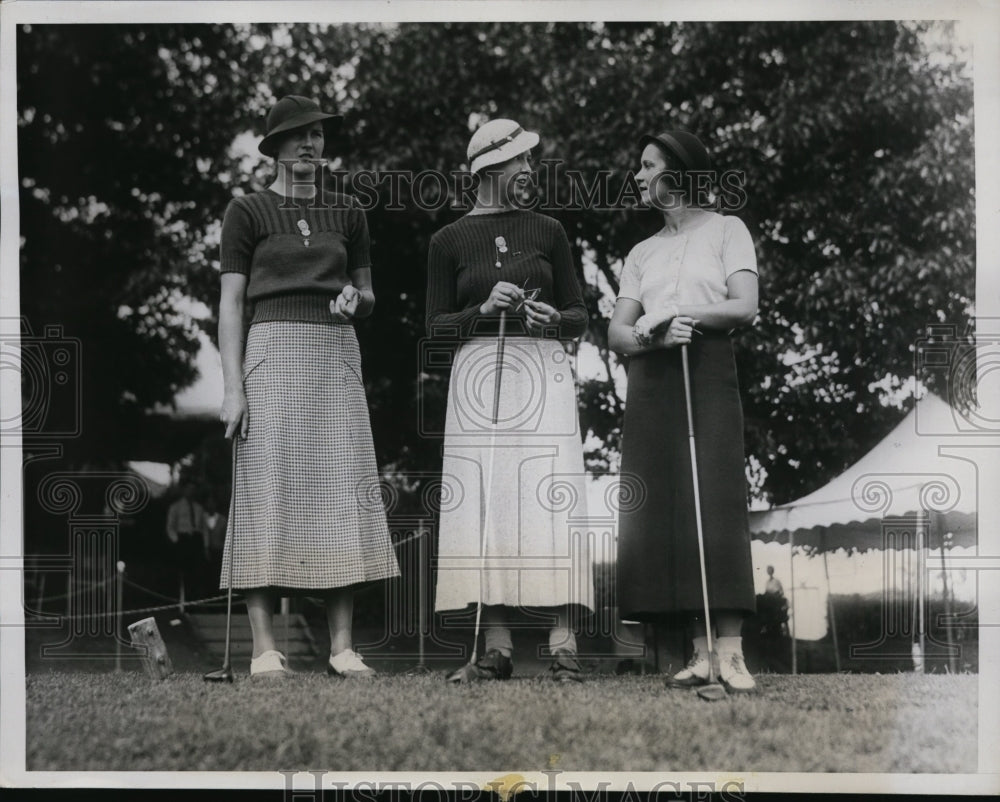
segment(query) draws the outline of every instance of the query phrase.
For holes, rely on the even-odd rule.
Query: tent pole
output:
[[[949,656],[949,668],[952,673],[957,673],[957,663],[953,639],[952,628],[951,608],[947,578],[947,571],[945,563],[945,545],[946,533],[942,532],[943,528],[940,524],[940,519],[938,519],[938,530],[941,535],[940,540],[943,592],[944,611],[946,624],[944,628]]]
[[[839,673],[841,669],[836,624],[835,614],[829,575],[827,557],[827,553],[824,543],[823,556],[824,570],[826,579],[828,596],[827,600],[829,621],[833,640],[833,645],[836,671]]]
[[[791,616],[791,626],[790,630],[791,642],[791,670],[793,675],[797,675],[797,656],[795,632],[796,615],[795,604],[794,558],[794,532],[790,531],[789,534],[790,558],[790,576],[791,594],[790,598]]]
[[[925,632],[926,628],[925,615],[925,599],[926,589],[925,574],[926,570],[925,557],[925,533],[928,520],[926,513],[922,512],[918,516],[918,523],[916,535],[917,553],[917,568],[918,572],[917,583],[917,592],[919,619],[918,632],[919,651],[921,664],[921,673],[923,673],[926,659],[925,642]]]

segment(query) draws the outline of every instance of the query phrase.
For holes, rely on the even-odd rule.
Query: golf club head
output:
[[[479,678],[479,671],[475,664],[470,662],[448,675],[446,679],[450,684],[463,684],[473,682]]]
[[[234,674],[231,666],[227,665],[217,670],[209,672],[203,675],[204,682],[221,683],[234,683]]]
[[[698,687],[696,691],[698,696],[702,699],[708,701],[718,701],[727,697],[727,693],[724,687],[720,684],[716,682],[712,682]]]

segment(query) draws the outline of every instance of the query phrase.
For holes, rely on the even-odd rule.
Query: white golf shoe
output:
[[[336,676],[343,678],[362,679],[370,679],[375,677],[377,672],[365,664],[360,655],[351,649],[347,649],[334,656],[330,657],[327,667],[327,675]]]
[[[756,683],[745,664],[743,654],[737,650],[720,656],[720,681],[729,693],[753,693],[756,689]]]
[[[707,684],[709,677],[710,671],[708,654],[696,648],[689,662],[685,667],[668,678],[667,683],[669,687],[692,687]]]
[[[258,680],[284,679],[294,673],[287,666],[287,659],[283,654],[275,650],[268,650],[251,660],[250,669],[251,679]]]

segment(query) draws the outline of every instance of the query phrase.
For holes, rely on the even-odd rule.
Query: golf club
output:
[[[709,676],[707,684],[698,687],[697,692],[700,698],[710,701],[715,701],[725,698],[727,694],[723,686],[717,681],[717,658],[714,647],[708,595],[706,563],[698,477],[691,397],[691,386],[688,353],[688,348],[685,343],[681,348],[684,386],[688,428],[688,435],[692,473],[696,526],[699,550],[699,558],[709,666]]]
[[[499,325],[495,372],[489,464],[484,502],[485,512],[481,546],[479,578],[479,595],[476,614],[472,652],[468,663],[448,676],[448,682],[459,683],[467,681],[475,677],[478,654],[478,641],[483,603],[483,578],[485,571],[486,549],[490,524],[489,507],[492,491],[494,465],[502,370],[505,342],[506,310],[501,310]]]
[[[234,676],[231,664],[231,624],[232,602],[232,585],[234,554],[234,546],[236,534],[236,523],[234,518],[236,485],[236,463],[239,432],[234,432],[233,437],[232,460],[232,484],[229,520],[232,526],[233,539],[230,543],[227,588],[227,598],[226,629],[223,664],[221,668],[203,675],[203,680],[207,682],[234,682]]]

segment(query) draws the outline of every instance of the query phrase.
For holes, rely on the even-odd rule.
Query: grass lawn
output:
[[[536,678],[456,688],[446,684],[441,673],[417,676],[384,675],[369,683],[331,680],[319,673],[303,672],[280,684],[256,684],[244,674],[232,685],[206,685],[197,673],[179,673],[162,682],[152,682],[140,673],[50,672],[27,675],[27,769],[32,770],[232,770],[534,771],[551,768],[575,771],[899,772],[975,772],[977,767],[977,675],[760,675],[761,694],[708,703],[688,691],[667,690],[660,676],[595,676],[579,686],[564,687]]]

